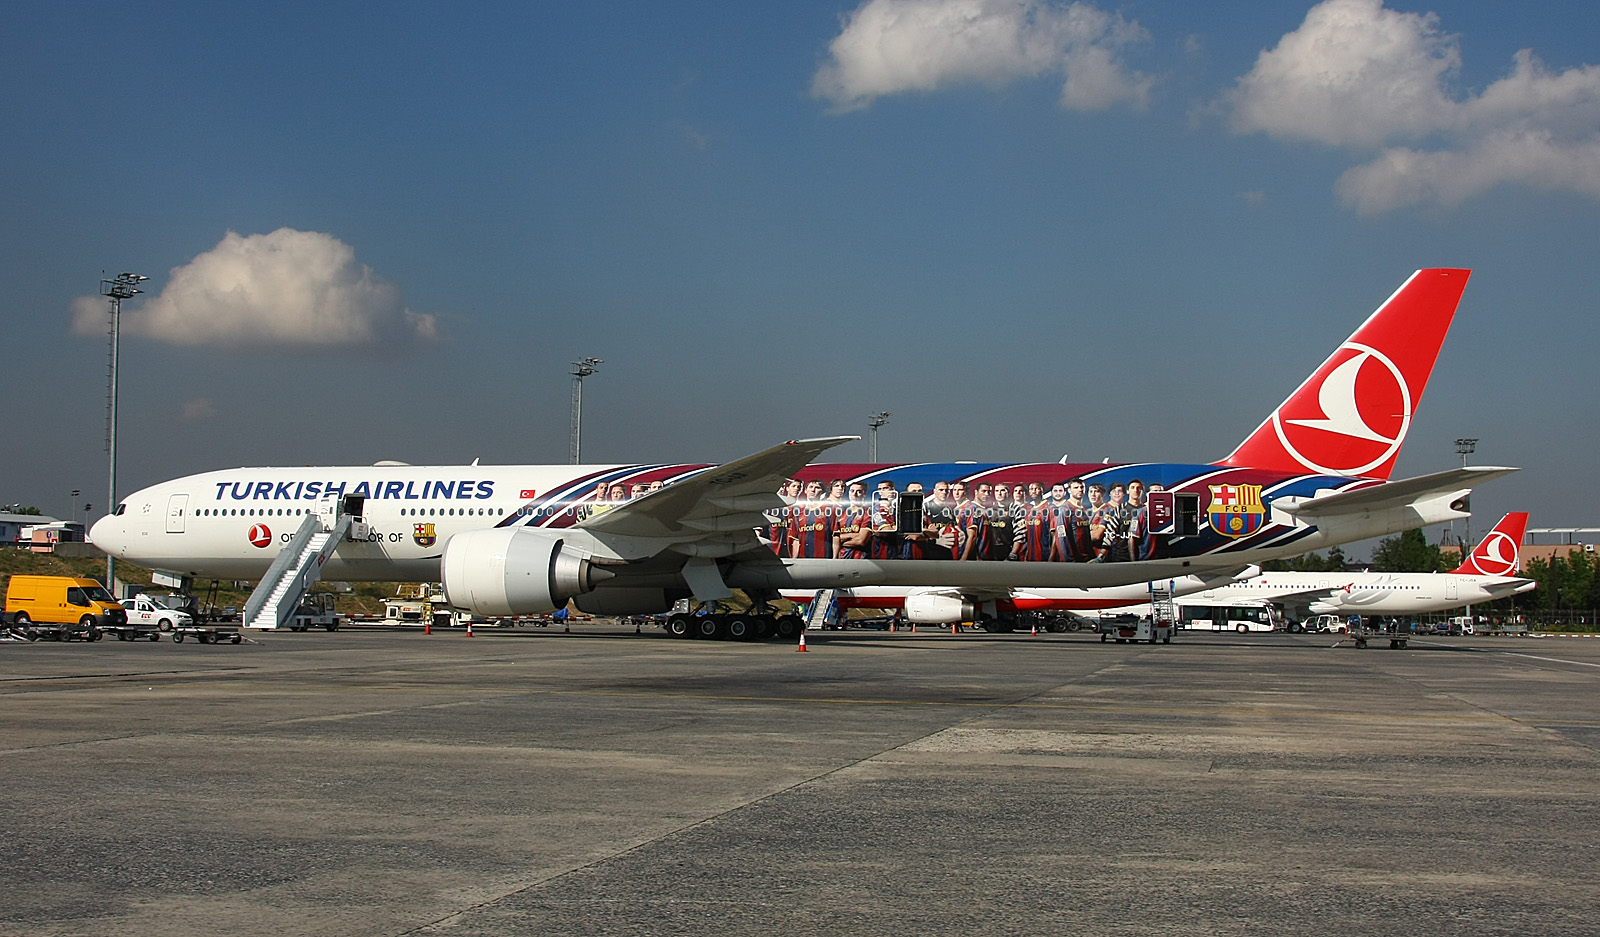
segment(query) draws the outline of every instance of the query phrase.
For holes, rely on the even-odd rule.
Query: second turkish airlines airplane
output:
[[[1514,575],[1520,568],[1520,547],[1528,517],[1527,512],[1509,512],[1456,569],[1446,573],[1409,573],[1265,572],[1216,589],[1201,591],[1189,597],[1192,604],[1226,605],[1232,603],[1268,601],[1285,606],[1294,613],[1380,615],[1401,615],[1444,610],[1484,603],[1535,589],[1536,581]]]
[[[1388,480],[1471,271],[1429,268],[1415,273],[1232,453],[1216,463],[809,465],[820,453],[858,436],[792,441],[723,465],[375,466],[322,468],[240,468],[189,476],[134,492],[91,528],[92,542],[115,556],[174,575],[248,579],[295,568],[280,552],[310,516],[359,515],[361,523],[322,559],[319,576],[359,580],[442,581],[452,606],[487,615],[537,614],[568,604],[599,615],[663,612],[678,598],[722,599],[743,588],[761,608],[781,589],[881,585],[987,588],[1096,588],[1242,569],[1265,560],[1467,516],[1464,502],[1473,485],[1515,470],[1495,467],[1463,468],[1402,480]],[[947,480],[1050,490],[1034,504],[1034,541],[1016,555],[954,553],[924,538],[912,486],[928,491]],[[1090,513],[1097,487],[1129,494],[1121,506],[1141,536],[1125,550],[1096,547]],[[875,500],[820,502],[800,493],[835,480],[875,491]],[[830,534],[838,521],[855,520],[849,548]]]

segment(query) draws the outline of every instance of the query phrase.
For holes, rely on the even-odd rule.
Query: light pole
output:
[[[78,506],[77,502],[80,495],[80,490],[74,488],[70,493],[71,501],[72,521],[75,525],[77,522],[77,516]]]
[[[586,357],[572,363],[570,372],[574,377],[572,399],[569,460],[570,464],[579,464],[581,456],[581,432],[582,384],[584,377],[595,374],[603,359],[592,357]]]
[[[1463,469],[1467,466],[1468,457],[1475,452],[1475,448],[1478,438],[1457,438],[1454,444],[1456,453],[1460,456]],[[1463,562],[1467,557],[1470,540],[1470,517],[1463,519],[1464,531],[1462,542]]]
[[[121,301],[142,293],[136,285],[149,277],[123,272],[111,279],[101,278],[101,293],[110,299],[110,344],[109,349],[107,419],[108,485],[108,512],[114,511],[117,503],[116,486],[117,451],[116,447],[117,425],[119,342]],[[105,589],[114,593],[114,558],[107,553]]]
[[[887,411],[878,411],[869,416],[870,437],[869,452],[869,462],[876,464],[878,459],[878,430],[890,421],[891,413]]]

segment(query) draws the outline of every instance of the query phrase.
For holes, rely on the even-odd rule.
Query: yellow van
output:
[[[20,627],[31,623],[78,624],[98,626],[126,624],[126,610],[114,600],[110,593],[93,579],[61,576],[12,575],[7,589],[4,607],[7,617]]]

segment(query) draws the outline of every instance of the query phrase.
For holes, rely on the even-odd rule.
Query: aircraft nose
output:
[[[99,549],[110,554],[120,554],[126,549],[121,518],[109,514],[95,522],[91,527],[88,533],[89,540]]]

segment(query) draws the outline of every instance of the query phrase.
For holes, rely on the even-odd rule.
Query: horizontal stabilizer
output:
[[[1428,496],[1436,496],[1471,488],[1484,482],[1515,472],[1517,468],[1487,466],[1483,467],[1467,467],[1375,485],[1355,490],[1324,495],[1294,504],[1286,504],[1284,498],[1274,502],[1274,508],[1307,520],[1312,520],[1332,515],[1351,514],[1401,507]]]

